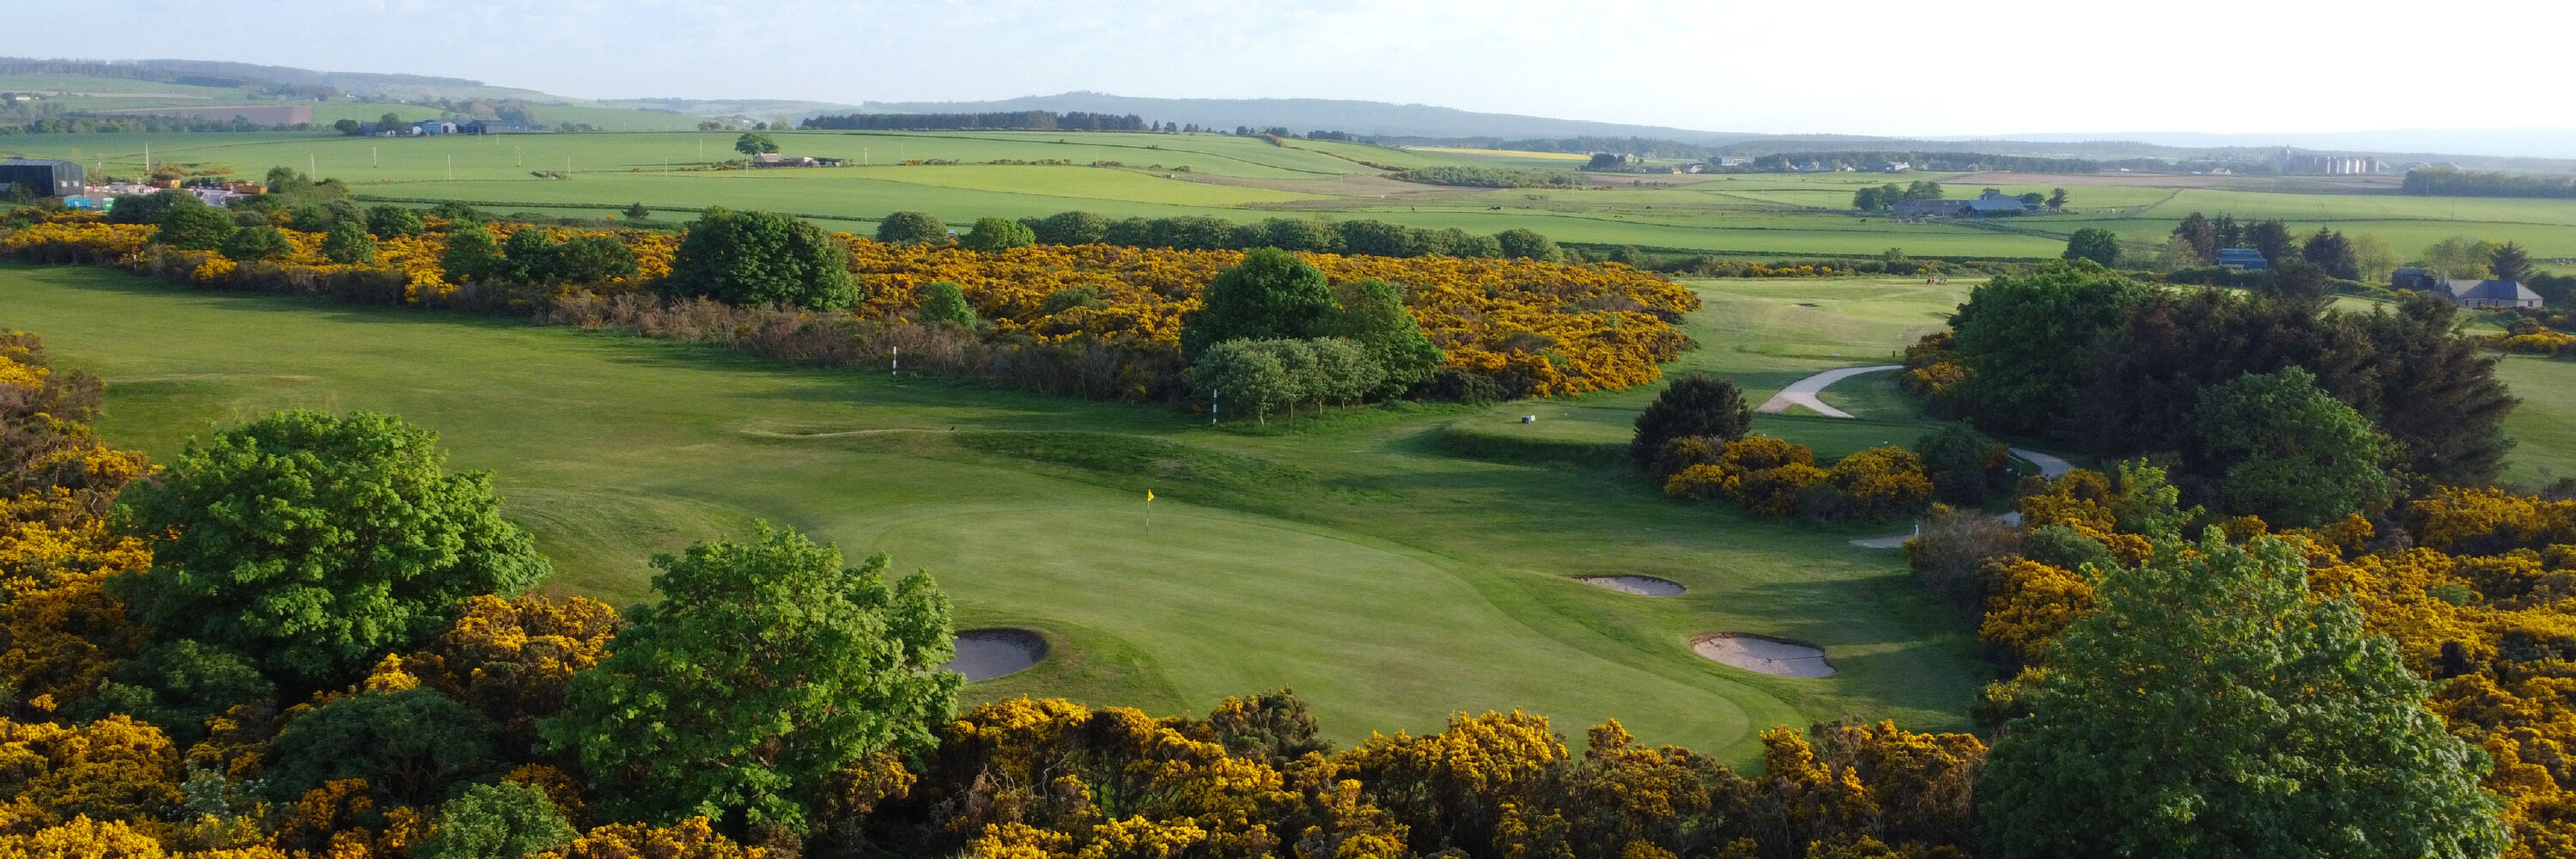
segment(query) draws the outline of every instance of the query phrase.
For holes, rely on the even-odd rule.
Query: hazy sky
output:
[[[1087,89],[1136,96],[1349,98],[1710,130],[1924,135],[2128,131],[2291,132],[2418,128],[2576,127],[2561,43],[2576,25],[2576,5],[2562,0],[2316,3],[2254,0],[1904,2],[1551,2],[1416,0],[1353,2],[887,0],[883,2],[585,0],[497,3],[472,0],[88,0],[79,11],[84,31],[116,35],[62,43],[87,59],[219,59],[323,69],[445,75],[582,97],[778,98],[835,101],[981,100]]]

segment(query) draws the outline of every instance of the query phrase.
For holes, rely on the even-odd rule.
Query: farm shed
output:
[[[2217,265],[2224,267],[2233,267],[2251,271],[2268,269],[2268,261],[2259,250],[2247,248],[2228,248],[2219,250],[2215,261]]]
[[[0,162],[0,184],[13,192],[22,188],[39,197],[58,197],[79,195],[85,191],[85,171],[79,162],[63,160],[35,160],[13,158]]]
[[[2540,308],[2543,303],[2542,297],[2515,281],[2490,279],[2450,279],[2445,281],[2441,293],[2455,304],[2466,308]]]

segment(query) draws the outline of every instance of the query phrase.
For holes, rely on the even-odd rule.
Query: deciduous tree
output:
[[[2113,266],[2119,263],[2121,254],[2119,240],[2116,234],[2104,229],[2088,227],[2076,230],[2070,237],[2062,256],[2066,260],[2087,260],[2105,266]]]
[[[949,231],[944,222],[931,214],[915,211],[892,212],[879,222],[876,237],[878,241],[893,244],[943,244],[949,241]]]
[[[2293,366],[2270,374],[2248,374],[2202,392],[2196,414],[2196,453],[2207,460],[2199,470],[2217,475],[2229,511],[2257,515],[2276,525],[2295,528],[2314,527],[2357,513],[2369,515],[2385,510],[2395,488],[2386,468],[2393,453],[2389,440],[2356,411],[2316,387],[2313,374]]]
[[[1185,318],[1179,341],[1185,355],[1195,356],[1213,344],[1229,340],[1302,339],[1315,336],[1334,308],[1333,294],[1321,271],[1286,251],[1266,247],[1249,252],[1242,262],[1219,273],[1202,294],[1202,309]]]
[[[1035,243],[1034,231],[1029,227],[1008,219],[992,217],[978,219],[971,231],[961,239],[961,246],[973,250],[990,253],[1020,247],[1025,247]]]
[[[2011,721],[1992,750],[1979,788],[1987,847],[1999,857],[2092,855],[2147,856],[2483,857],[2496,855],[2506,836],[2491,799],[2477,789],[2479,756],[2424,708],[2426,685],[2405,672],[2389,639],[2365,634],[2361,612],[2348,600],[2312,601],[2298,549],[2264,536],[2238,549],[2213,530],[2198,544],[2164,541],[2145,565],[2099,569],[2093,616],[2075,621],[2048,655],[2049,669],[2023,685],[2028,715]]]
[[[159,630],[239,651],[272,675],[318,686],[363,670],[379,656],[424,642],[454,619],[464,599],[475,594],[517,594],[550,571],[528,534],[502,518],[487,472],[449,473],[436,434],[380,413],[356,412],[344,418],[313,411],[291,411],[262,418],[189,444],[160,483],[135,487],[127,501],[142,532],[158,536],[151,572],[120,580],[121,593]]]
[[[931,729],[949,717],[960,680],[940,667],[954,655],[948,602],[925,573],[888,583],[886,555],[849,569],[838,549],[762,525],[749,542],[700,542],[681,556],[658,555],[653,583],[663,600],[633,609],[610,657],[572,680],[563,714],[541,725],[550,748],[579,758],[612,818],[676,821],[701,814],[737,826],[771,824],[801,830],[833,773],[879,750],[916,753],[932,745]]]
[[[743,306],[790,306],[827,310],[851,307],[860,301],[858,286],[848,268],[848,249],[811,224],[783,214],[711,208],[691,225],[673,257],[667,289],[676,294],[701,296]]]

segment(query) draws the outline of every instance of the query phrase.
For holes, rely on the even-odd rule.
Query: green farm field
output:
[[[1457,188],[1397,182],[1382,168],[1455,165],[1562,167],[1567,161],[1470,150],[1399,149],[1358,144],[1191,134],[1048,132],[773,132],[785,153],[847,160],[841,168],[751,171],[706,169],[731,157],[735,132],[639,132],[379,139],[305,133],[23,135],[0,141],[11,154],[75,159],[112,174],[138,171],[148,144],[153,160],[225,168],[249,177],[283,165],[345,180],[365,199],[405,201],[462,200],[505,211],[598,211],[641,203],[659,212],[689,212],[713,205],[792,212],[856,232],[891,211],[920,210],[959,224],[984,216],[1036,217],[1076,208],[1120,218],[1210,214],[1243,222],[1283,216],[1368,218],[1481,233],[1528,227],[1565,242],[1756,258],[1877,255],[1892,248],[1917,256],[2053,259],[2075,229],[2099,226],[2136,241],[2159,241],[2190,211],[2284,220],[2300,235],[2324,228],[2381,236],[2404,257],[2456,234],[2519,242],[2539,259],[2576,259],[2576,201],[2420,198],[2309,177],[2110,176],[2066,177],[1861,174],[1597,175],[1593,189],[1566,190]],[[1847,211],[1859,187],[1920,179],[1946,181],[1953,197],[1973,196],[1985,186],[2016,194],[2066,185],[2073,196],[2066,213],[2008,220],[1911,223]]]
[[[1847,545],[1880,529],[1832,529],[1670,501],[1616,467],[1492,462],[1440,454],[1438,433],[1518,425],[1511,408],[1397,407],[1352,411],[1292,428],[1215,427],[1168,408],[1079,402],[861,372],[789,369],[705,348],[469,316],[185,290],[107,270],[0,265],[0,320],[43,335],[58,363],[99,373],[109,384],[106,437],[168,460],[190,436],[281,407],[388,410],[440,431],[458,467],[493,470],[511,516],[531,528],[558,570],[544,588],[625,603],[648,599],[646,556],[769,520],[934,573],[956,601],[962,627],[1013,625],[1043,631],[1057,651],[1036,669],[969,687],[970,698],[1057,695],[1166,713],[1205,708],[1224,695],[1290,686],[1309,699],[1335,739],[1438,727],[1452,711],[1526,708],[1570,730],[1618,717],[1642,738],[1749,760],[1759,729],[1855,714],[1924,729],[1962,729],[1964,706],[1991,671],[1975,658],[1974,634],[1913,584],[1898,553]],[[1688,324],[1708,344],[1681,364],[1734,374],[1762,395],[1803,371],[1891,351],[1961,289],[1920,295],[1898,282],[1810,281],[1806,297],[1772,282],[1702,284],[1713,304]],[[1694,634],[1746,631],[1821,643],[1841,672],[1827,679],[1783,679],[1721,666],[1690,653]],[[1928,425],[1898,405],[1863,422],[1765,416],[1759,429],[1836,451],[1919,435]],[[1651,390],[1517,405],[1542,412],[1538,427],[1623,424]],[[1569,576],[1658,575],[1691,588],[1682,598],[1648,598],[1601,590]]]

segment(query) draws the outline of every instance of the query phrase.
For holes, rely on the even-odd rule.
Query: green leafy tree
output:
[[[2494,249],[2489,258],[2489,268],[2496,279],[2519,282],[2531,271],[2529,254],[2516,243],[2508,241]]]
[[[291,255],[295,248],[282,232],[273,227],[263,224],[238,229],[222,243],[221,251],[226,257],[239,261],[278,259]]]
[[[327,229],[320,248],[324,257],[331,262],[341,264],[360,264],[375,261],[376,245],[373,238],[360,223],[348,220],[334,220]]]
[[[1274,218],[1263,221],[1258,228],[1259,240],[1239,243],[1241,247],[1269,246],[1291,251],[1316,252],[1330,252],[1336,235],[1330,223],[1318,219]]]
[[[2072,413],[2078,389],[2100,339],[2123,326],[2131,308],[2150,299],[2150,288],[2087,262],[2047,264],[2030,277],[1997,277],[1975,288],[1953,318],[1955,355],[1970,375],[1958,388],[1960,397],[1982,430],[2006,433],[2040,432],[2048,429],[2054,416]]]
[[[474,221],[459,221],[452,223],[440,261],[441,268],[451,280],[462,282],[485,282],[506,273],[505,262],[499,246],[488,229]]]
[[[500,768],[492,739],[496,727],[483,714],[431,688],[421,687],[387,693],[366,693],[335,700],[294,719],[278,734],[261,778],[269,795],[286,802],[330,780],[362,778],[380,800],[420,806],[442,799],[448,787]]]
[[[416,211],[405,207],[390,205],[379,205],[366,209],[365,223],[369,232],[380,238],[406,237],[418,235],[426,231],[426,225]]]
[[[556,282],[579,284],[596,284],[637,277],[641,274],[640,263],[630,247],[613,236],[599,235],[577,235],[550,247],[552,276]]]
[[[2069,260],[2087,260],[2105,266],[2114,266],[2119,263],[2121,254],[2120,244],[2117,235],[2105,229],[2088,227],[2076,230],[2070,237],[2062,258]]]
[[[474,785],[441,805],[432,833],[414,846],[412,854],[420,859],[522,859],[571,843],[578,835],[545,792],[533,786],[514,782]]]
[[[2040,192],[2032,191],[2018,195],[2018,199],[2027,207],[2043,207],[2048,197]]]
[[[884,554],[852,570],[837,549],[763,524],[749,542],[701,542],[678,556],[658,555],[653,583],[663,600],[632,609],[606,660],[571,679],[563,713],[540,724],[553,750],[575,756],[601,789],[601,806],[611,819],[667,822],[704,814],[740,831],[765,824],[801,831],[837,771],[875,752],[919,753],[936,744],[931,730],[950,717],[960,679],[940,667],[954,655],[948,600],[925,573],[888,583]]]
[[[1381,387],[1376,393],[1390,396],[1399,394],[1414,384],[1428,379],[1447,358],[1441,349],[1431,341],[1405,304],[1403,287],[1372,278],[1353,282],[1341,288],[1339,300],[1326,328],[1332,335],[1347,338],[1362,345],[1382,373]]]
[[[1685,437],[1711,437],[1732,441],[1743,438],[1751,427],[1752,411],[1738,387],[1729,379],[1694,372],[1676,379],[1636,418],[1630,452],[1632,459],[1641,466],[1651,463],[1667,441]]]
[[[376,126],[379,131],[395,131],[400,129],[404,124],[397,112],[389,111],[380,116],[377,121]]]
[[[1417,231],[1405,226],[1372,219],[1343,221],[1336,224],[1337,245],[1344,254],[1396,257],[1418,256],[1423,252],[1422,241]]]
[[[164,216],[173,208],[192,202],[203,205],[192,193],[174,189],[165,189],[145,195],[119,195],[113,198],[107,217],[108,222],[120,224],[160,224]]]
[[[85,721],[113,714],[121,714],[159,727],[182,749],[206,737],[205,721],[236,706],[271,701],[277,692],[274,685],[238,654],[183,639],[150,646],[131,659],[119,664],[110,677],[100,682],[95,695],[68,708],[68,714]]]
[[[1495,234],[1502,255],[1511,258],[1523,258],[1549,262],[1562,262],[1565,254],[1558,244],[1546,235],[1524,228],[1513,228]]]
[[[559,235],[555,230],[529,225],[515,231],[502,244],[503,262],[497,272],[505,279],[522,284],[540,285],[556,282],[556,248]]]
[[[463,201],[449,200],[441,203],[431,209],[431,214],[448,220],[452,225],[463,224],[479,224],[486,220],[482,212]]]
[[[795,306],[821,310],[842,309],[856,305],[861,298],[856,280],[848,270],[848,249],[811,224],[787,215],[764,212],[735,212],[713,207],[691,224],[675,254],[666,288],[676,295],[708,297],[733,304],[752,306]]]
[[[735,150],[747,156],[754,156],[767,153],[775,153],[780,151],[779,146],[770,135],[756,132],[746,132],[739,137],[734,146]]]
[[[946,282],[934,282],[923,287],[919,304],[919,317],[923,323],[945,325],[966,329],[973,329],[977,322],[977,315],[972,305],[965,298],[959,285]]]
[[[979,219],[960,243],[965,248],[988,253],[1033,245],[1036,241],[1034,231],[1030,227],[1008,219],[993,217]]]
[[[2483,339],[2469,334],[2459,308],[2447,299],[2432,295],[2416,295],[2401,302],[2393,312],[2382,306],[2367,314],[2345,314],[2339,320],[2356,336],[2372,344],[2367,372],[2349,372],[2346,380],[2325,379],[2323,384],[2372,418],[2374,424],[2397,441],[2405,457],[2401,470],[2435,484],[2480,485],[2494,482],[2514,441],[2504,433],[2503,422],[2520,402],[2494,373],[2501,356],[2483,349]]]
[[[345,681],[384,654],[418,645],[445,628],[472,594],[519,594],[551,569],[526,533],[502,518],[487,472],[449,473],[436,434],[380,413],[358,412],[344,418],[311,410],[271,415],[188,444],[159,483],[131,485],[124,500],[140,533],[159,535],[150,571],[116,580],[121,595],[153,628],[237,651],[274,677],[293,678],[310,688]]]
[[[2055,187],[2046,197],[2044,204],[2049,211],[2062,211],[2069,201],[2070,197],[2068,191],[2062,187]]]
[[[631,205],[623,211],[624,216],[630,220],[648,220],[652,211],[639,201]]]
[[[1318,401],[1339,401],[1347,404],[1380,392],[1386,385],[1386,372],[1365,346],[1350,339],[1339,337],[1324,337],[1310,341],[1315,363],[1312,388],[1304,393],[1306,398]]]
[[[1110,222],[1105,216],[1085,211],[1068,211],[1037,220],[1031,227],[1035,241],[1047,244],[1068,245],[1104,243]]]
[[[2200,212],[2195,211],[2184,218],[2171,234],[2186,244],[2195,258],[2196,264],[2206,264],[2214,260],[2221,247],[2217,233],[2210,221]]]
[[[2385,238],[2376,234],[2354,234],[2350,240],[2359,280],[2385,285],[2401,261],[2393,247]]]
[[[943,221],[928,213],[913,211],[892,212],[880,221],[876,236],[878,241],[893,244],[945,244],[949,239],[949,230]]]
[[[1920,437],[1912,449],[1924,462],[1926,476],[1933,482],[1938,500],[1949,504],[1970,506],[1982,504],[1996,489],[2003,470],[1987,468],[1987,461],[1996,443],[1985,435],[1963,425],[1952,424]]]
[[[1854,192],[1853,203],[1853,208],[1859,211],[1868,212],[1880,211],[1887,208],[1887,204],[1883,197],[1881,188],[1871,186],[1865,186]]]
[[[2490,266],[2498,246],[2491,242],[2467,236],[2455,236],[2432,245],[2423,252],[2423,265],[2445,278],[2486,278],[2494,275]]]
[[[352,118],[344,118],[335,121],[332,126],[335,131],[347,136],[356,136],[362,132],[365,124]]]
[[[1334,308],[1333,295],[1323,272],[1288,252],[1271,247],[1248,252],[1244,261],[1219,273],[1202,294],[1202,308],[1184,319],[1180,340],[1185,355],[1196,356],[1213,344],[1229,340],[1303,339],[1314,336]]]
[[[2294,367],[2267,374],[2248,374],[2204,392],[2197,410],[2197,453],[2206,463],[2200,470],[2221,475],[2221,491],[2230,511],[2259,515],[2277,526],[2299,528],[2321,525],[2353,513],[2376,514],[2384,510],[2396,487],[2385,469],[2393,453],[2390,441],[2357,411],[2316,387],[2314,375]]]
[[[1249,409],[1265,424],[1268,410],[1296,402],[1298,394],[1277,351],[1261,345],[1261,341],[1238,339],[1219,342],[1206,349],[1186,371],[1185,378],[1197,390],[1215,395],[1220,412],[1231,410],[1235,415]]]
[[[224,211],[207,205],[191,195],[168,206],[160,216],[154,241],[177,248],[191,250],[216,250],[236,231],[237,226],[231,215]]]
[[[1946,191],[1939,183],[1926,180],[1918,180],[1910,183],[1904,190],[1901,195],[1903,199],[1943,199]]]
[[[2485,760],[2422,706],[2429,687],[2405,671],[2390,640],[2365,634],[2362,613],[2347,599],[2311,600],[2299,550],[2269,537],[2232,547],[2214,529],[2198,546],[2166,539],[2140,569],[2096,568],[2095,615],[2075,622],[2048,656],[2048,670],[2025,682],[2027,715],[2008,724],[1988,756],[1979,789],[1988,854],[2003,857],[2493,857],[2507,835],[2494,816],[2496,802],[2477,788]]]

